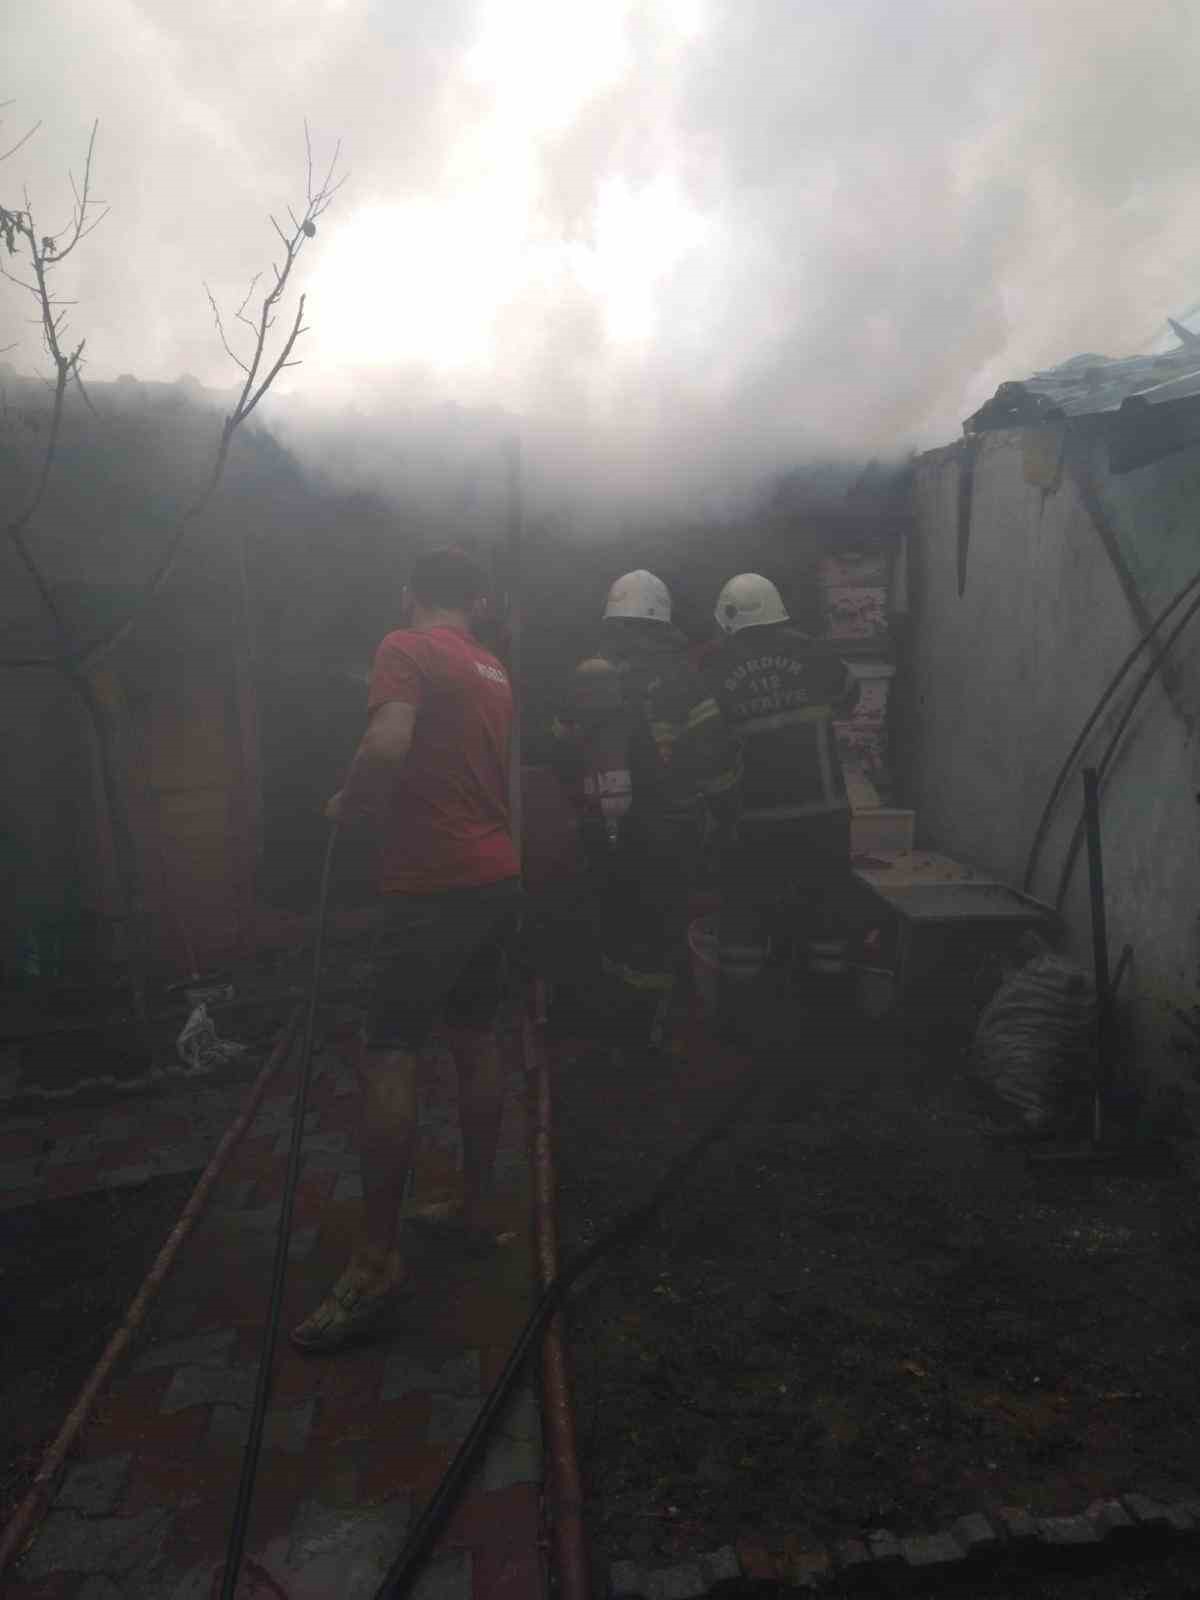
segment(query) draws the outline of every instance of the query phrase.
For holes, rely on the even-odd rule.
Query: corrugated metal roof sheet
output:
[[[1021,381],[1002,384],[993,398],[963,424],[966,432],[1073,416],[1089,415],[1115,411],[1134,396],[1150,405],[1200,395],[1200,337],[1165,352],[1113,360],[1096,354],[1082,354],[1052,369],[1036,373]]]
[[[1116,410],[1129,396],[1139,395],[1151,403],[1200,393],[1200,345],[1182,347],[1171,353],[1114,360],[1088,355],[1079,356],[1049,371],[1041,372],[1024,381],[1023,387],[1059,408],[1067,416]]]

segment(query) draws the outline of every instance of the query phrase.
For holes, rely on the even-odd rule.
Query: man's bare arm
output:
[[[342,791],[329,802],[325,813],[330,819],[350,827],[377,820],[383,816],[393,788],[411,747],[417,712],[414,706],[398,701],[389,701],[376,708],[352,762]]]

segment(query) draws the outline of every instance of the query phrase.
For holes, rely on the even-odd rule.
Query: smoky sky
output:
[[[520,419],[534,471],[614,497],[695,503],[812,455],[889,453],[946,440],[999,382],[1088,350],[1115,356],[1146,348],[1199,293],[1200,12],[1185,0],[1119,7],[1096,0],[263,0],[250,7],[227,0],[7,0],[0,26],[5,145],[40,118],[37,136],[0,169],[0,195],[11,205],[24,185],[47,225],[63,220],[92,120],[99,118],[95,191],[112,209],[62,279],[76,336],[87,335],[90,375],[230,382],[201,285],[230,309],[273,254],[268,218],[301,195],[306,117],[319,160],[341,139],[348,182],[300,263],[311,332],[270,416],[345,474],[386,486],[398,463],[435,457],[436,418],[457,417],[454,451],[469,453],[467,417]],[[36,370],[41,355],[19,294],[0,287],[0,343],[20,370]]]

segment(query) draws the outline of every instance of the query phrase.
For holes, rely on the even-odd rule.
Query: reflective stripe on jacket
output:
[[[777,823],[847,809],[848,801],[834,730],[834,716],[848,711],[857,690],[844,662],[788,624],[747,628],[728,639],[708,666],[708,681],[727,723],[742,748],[743,764],[741,818],[746,821]]]
[[[688,661],[683,636],[668,625],[654,624],[607,627],[596,655],[580,664],[554,731],[580,748],[582,774],[593,774],[592,793],[598,796],[615,780],[605,777],[627,767],[631,789],[630,818],[641,824],[702,824],[705,803],[720,817],[735,810],[741,763],[740,749],[727,727],[716,699]]]

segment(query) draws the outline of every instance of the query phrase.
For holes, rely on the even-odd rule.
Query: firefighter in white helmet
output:
[[[640,569],[624,575],[613,583],[607,597],[603,614],[605,620],[672,623],[671,597],[666,585],[652,573]]]
[[[728,1033],[742,1033],[749,1010],[749,980],[760,970],[773,937],[791,934],[812,973],[828,972],[841,966],[840,932],[850,874],[850,814],[833,721],[850,714],[858,696],[857,682],[832,650],[793,626],[777,586],[759,573],[742,573],[725,584],[713,614],[724,638],[706,665],[711,689],[742,750],[743,774],[736,834],[726,836],[722,853],[721,969],[721,1020]]]
[[[687,642],[671,622],[671,595],[660,578],[640,569],[618,578],[607,593],[598,646],[576,669],[555,732],[566,760],[558,765],[571,782],[581,813],[583,838],[590,862],[590,918],[599,935],[599,980],[582,999],[589,1029],[605,1021],[611,1042],[627,1047],[662,1042],[676,970],[683,958],[690,880],[712,814],[735,807],[740,758],[714,698],[687,659]]]

